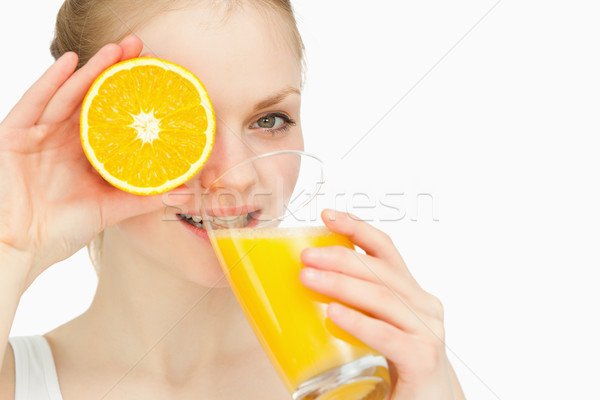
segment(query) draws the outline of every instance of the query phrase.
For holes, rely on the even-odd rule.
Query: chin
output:
[[[130,253],[132,259],[151,264],[176,279],[208,288],[216,288],[229,287],[228,281],[224,274],[217,257],[206,234],[195,228],[173,215],[164,214],[164,210],[131,218],[120,223],[110,230],[119,234],[111,235],[113,244],[126,253]],[[159,274],[156,279],[165,279],[164,275]]]
[[[214,252],[212,252],[203,255],[203,256],[200,262],[197,258],[188,258],[185,260],[181,260],[180,266],[172,266],[173,269],[179,270],[178,272],[183,274],[185,279],[193,283],[204,287],[213,288],[221,288],[230,286],[228,281],[222,269]]]

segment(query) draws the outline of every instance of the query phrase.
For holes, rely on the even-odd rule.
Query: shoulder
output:
[[[13,350],[11,345],[7,343],[4,359],[1,365],[0,374],[0,400],[14,400],[15,396],[15,368],[14,355]]]

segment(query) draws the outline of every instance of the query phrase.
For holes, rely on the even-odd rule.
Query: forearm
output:
[[[4,357],[10,332],[14,318],[21,296],[25,289],[27,284],[27,278],[31,264],[31,257],[24,253],[0,243],[0,364]]]

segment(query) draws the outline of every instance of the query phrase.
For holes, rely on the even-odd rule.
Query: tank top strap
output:
[[[54,361],[50,346],[43,336],[38,335],[34,336],[14,337],[8,340],[13,350],[15,362],[15,400],[62,400]]]

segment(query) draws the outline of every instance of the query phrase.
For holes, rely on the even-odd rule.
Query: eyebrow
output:
[[[257,112],[263,109],[270,107],[279,103],[285,99],[289,95],[293,93],[300,95],[300,91],[294,87],[288,87],[259,102],[254,106],[254,111],[252,112]]]

